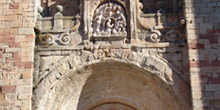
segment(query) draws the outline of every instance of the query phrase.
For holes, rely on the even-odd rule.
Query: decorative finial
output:
[[[37,9],[38,13],[42,13],[43,11],[43,9],[40,5]]]
[[[58,12],[62,12],[63,11],[63,7],[61,5],[57,5],[56,8]]]

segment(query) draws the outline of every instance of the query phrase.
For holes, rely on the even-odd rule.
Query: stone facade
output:
[[[188,110],[219,109],[220,97],[219,89],[220,79],[220,58],[219,54],[220,32],[220,4],[219,0],[166,0],[162,1],[156,0],[4,0],[0,2],[1,9],[0,12],[0,109],[7,110],[49,110],[53,109],[60,110],[84,110],[91,109],[98,110],[121,109],[132,110],[146,110],[150,109],[161,110],[165,109],[170,110]]]

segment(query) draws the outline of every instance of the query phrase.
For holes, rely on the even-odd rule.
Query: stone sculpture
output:
[[[113,35],[120,35],[125,36],[127,35],[126,28],[127,24],[126,21],[125,12],[123,8],[119,5],[115,3],[105,3],[97,8],[94,15],[93,20],[93,35],[102,35],[106,36]]]

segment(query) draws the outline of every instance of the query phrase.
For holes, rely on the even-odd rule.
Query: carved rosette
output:
[[[98,37],[96,36],[115,37],[120,37],[120,36],[124,38],[126,35],[127,37],[127,31],[126,26],[127,26],[125,14],[125,11],[122,6],[115,3],[105,3],[98,7],[95,11],[92,24],[93,32],[93,36]]]

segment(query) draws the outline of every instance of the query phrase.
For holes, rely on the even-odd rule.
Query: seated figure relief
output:
[[[93,26],[93,35],[97,36],[101,36],[118,35],[125,36],[127,35],[126,28],[127,24],[126,21],[125,12],[123,8],[119,5],[114,3],[105,3],[97,8],[94,15],[93,19],[93,23],[92,28]]]

